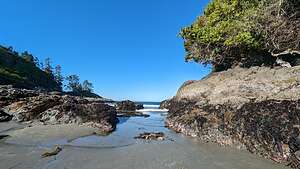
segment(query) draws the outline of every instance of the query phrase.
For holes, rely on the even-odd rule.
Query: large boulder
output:
[[[172,99],[163,103],[162,106],[169,109],[166,125],[175,130],[191,136],[198,137],[204,141],[213,142],[223,145],[232,146],[249,150],[249,151],[280,162],[287,160],[293,152],[292,144],[297,148],[298,145],[297,140],[298,136],[295,135],[294,128],[300,125],[300,66],[289,68],[279,68],[253,67],[249,69],[237,68],[222,72],[211,74],[202,80],[186,84],[179,89],[176,96]],[[294,137],[293,144],[290,140]]]
[[[125,101],[118,102],[117,105],[117,110],[120,111],[136,111],[137,107],[136,109],[136,105],[135,102],[133,102],[129,100],[125,100]]]
[[[66,96],[61,99],[61,103],[49,109],[41,114],[40,120],[47,124],[59,124],[63,123],[66,124],[70,123],[83,124],[88,124],[101,129],[103,131],[109,132],[115,129],[117,121],[116,112],[115,108],[106,104],[102,102],[87,102],[87,100]]]
[[[136,104],[136,109],[139,110],[144,109],[144,108],[143,104]]]

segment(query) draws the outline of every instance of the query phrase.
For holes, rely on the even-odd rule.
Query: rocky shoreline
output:
[[[249,69],[237,68],[221,72],[214,73],[199,81],[188,81],[180,88],[175,97],[162,103],[160,107],[169,109],[166,125],[170,128],[176,131],[190,136],[197,137],[204,141],[217,143],[221,145],[235,147],[241,149],[246,149],[251,152],[280,163],[290,163],[292,167],[299,168],[300,160],[299,152],[300,150],[300,137],[299,133],[300,125],[300,67],[280,68],[253,67]]]
[[[95,128],[104,133],[112,132],[116,128],[117,118],[117,113],[116,108],[105,103],[105,99],[99,98],[84,98],[68,95],[58,92],[46,92],[35,90],[30,90],[14,88],[11,86],[0,86],[0,103],[1,117],[12,117],[12,120],[19,122],[47,125],[70,124],[75,124],[87,126]]]

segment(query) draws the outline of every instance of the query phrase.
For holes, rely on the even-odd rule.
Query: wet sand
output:
[[[29,169],[278,169],[287,167],[275,163],[271,161],[260,158],[247,152],[229,148],[223,148],[213,144],[202,143],[195,139],[187,137],[173,132],[164,127],[164,121],[165,113],[151,113],[149,118],[140,117],[122,118],[115,132],[108,136],[101,136],[93,135],[82,137],[92,130],[87,129],[69,128],[60,129],[50,128],[37,127],[13,130],[6,132],[12,137],[0,141],[0,168]],[[160,131],[164,132],[168,139],[164,141],[146,141],[133,139],[134,136],[145,131],[151,131],[155,132]],[[59,145],[64,149],[56,157],[41,158],[42,153],[56,146]],[[0,124],[0,132],[6,125]]]

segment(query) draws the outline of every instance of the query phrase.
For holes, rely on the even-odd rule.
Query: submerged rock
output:
[[[175,130],[191,136],[198,137],[204,141],[213,142],[226,146],[231,146],[243,149],[247,149],[251,152],[258,154],[270,159],[275,159],[279,162],[287,161],[298,149],[298,143],[299,135],[294,131],[295,126],[300,126],[300,66],[289,68],[279,68],[253,67],[249,69],[237,68],[222,72],[214,73],[199,81],[194,81],[184,84],[179,90],[174,98],[168,101],[163,102],[161,107],[170,109],[167,118],[166,125]]]
[[[165,140],[165,136],[163,132],[159,132],[155,133],[145,132],[146,133],[142,133],[135,137],[133,138],[137,139],[152,140],[156,140],[160,141]]]
[[[62,150],[62,148],[61,147],[57,147],[52,151],[46,152],[41,155],[42,159],[43,158],[54,156],[61,152]]]
[[[8,135],[0,135],[0,140],[5,138],[10,136]]]

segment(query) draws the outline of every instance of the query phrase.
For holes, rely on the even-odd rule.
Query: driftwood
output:
[[[41,156],[43,158],[44,158],[57,155],[58,153],[62,151],[62,148],[60,147],[56,147],[55,150],[48,152],[43,153]]]
[[[295,54],[300,55],[300,51],[294,50],[288,50],[278,53],[274,54],[276,53],[272,53],[272,56],[277,57],[282,56],[280,55],[285,55],[289,54],[294,55]]]

